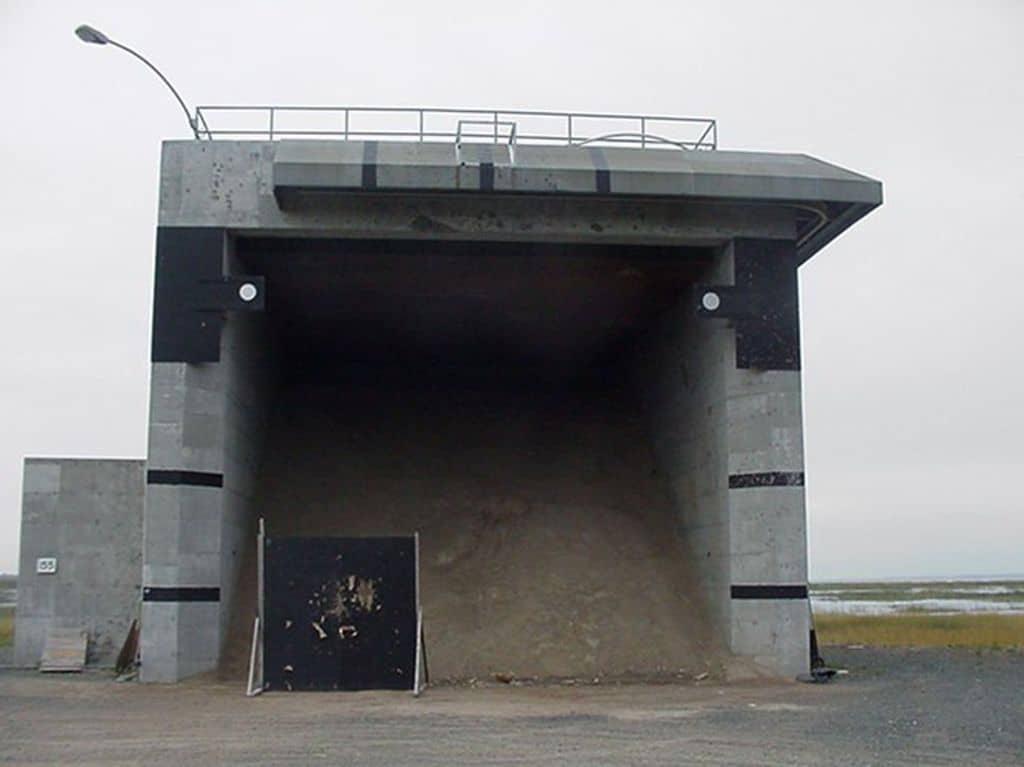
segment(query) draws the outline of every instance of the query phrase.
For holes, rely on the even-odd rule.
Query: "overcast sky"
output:
[[[24,455],[140,457],[145,453],[151,296],[160,140],[189,135],[181,110],[151,72],[119,50],[82,45],[72,32],[86,22],[145,53],[166,73],[191,104],[419,105],[658,113],[717,117],[722,148],[804,152],[883,180],[886,203],[803,266],[801,275],[811,576],[815,578],[1024,573],[1024,325],[1024,248],[1013,230],[1024,214],[1024,2],[714,2],[710,3],[488,2],[63,2],[0,0],[0,167],[2,390],[0,409],[0,571],[17,569],[22,461]]]

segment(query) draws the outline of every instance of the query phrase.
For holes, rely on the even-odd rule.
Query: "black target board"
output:
[[[306,537],[265,539],[264,612],[265,616],[263,677],[265,690],[357,690],[380,689],[412,690],[415,683],[418,620],[416,539],[412,537]]]

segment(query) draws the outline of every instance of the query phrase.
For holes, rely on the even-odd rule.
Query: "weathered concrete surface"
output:
[[[377,165],[377,188],[396,190],[480,190],[480,163],[494,163],[494,191],[543,194],[596,193],[594,171],[598,168],[609,171],[609,194],[681,196],[731,201],[776,200],[799,202],[821,201],[876,204],[881,203],[881,186],[872,179],[805,155],[761,152],[648,150],[644,149],[517,145],[512,163],[505,148],[479,144],[463,146],[461,150],[451,143],[373,142],[372,159],[368,160],[368,142],[360,141],[277,141],[273,164],[274,189],[359,189],[364,185],[362,168],[368,161]]]
[[[163,148],[159,222],[161,226],[223,228],[225,273],[255,273],[267,277],[267,323],[229,315],[218,362],[200,365],[154,364],[149,458],[153,469],[223,474],[223,488],[151,486],[147,495],[146,582],[149,586],[219,588],[218,601],[146,604],[142,643],[144,680],[172,681],[214,667],[222,649],[234,594],[251,593],[255,583],[238,564],[251,540],[261,496],[255,484],[275,379],[299,375],[309,383],[336,384],[362,365],[406,370],[425,380],[446,367],[498,374],[513,383],[520,370],[555,369],[570,379],[600,355],[614,377],[636,361],[627,349],[648,333],[646,387],[653,441],[672,495],[682,557],[697,569],[718,630],[733,650],[786,677],[807,669],[806,559],[799,373],[736,369],[736,331],[729,322],[696,320],[687,294],[698,274],[673,277],[671,304],[665,304],[665,279],[640,261],[715,265],[703,275],[715,284],[732,285],[731,250],[737,238],[779,242],[803,260],[881,202],[879,182],[802,155],[522,147],[513,162],[496,147],[356,142],[214,142],[166,142]],[[731,475],[771,476],[781,472],[801,477],[792,487],[731,487]],[[358,445],[343,453],[326,448],[332,480],[358,463]],[[737,584],[757,589],[755,600],[730,594]],[[274,455],[276,471],[286,476],[292,456]],[[643,246],[664,248],[652,259],[629,251]],[[352,437],[341,423],[338,444]],[[287,350],[283,359],[272,354],[275,344]]]
[[[270,415],[267,397],[273,386],[273,341],[268,337],[264,318],[257,315],[233,315],[228,319],[222,340],[226,358],[223,364],[195,366],[178,363],[153,363],[149,439],[149,469],[202,471],[223,474],[223,487],[195,487],[152,484],[145,487],[145,584],[151,587],[219,587],[219,603],[143,602],[140,644],[143,681],[172,681],[215,668],[227,635],[230,612],[219,607],[232,601],[244,549],[253,545],[255,519],[251,511],[254,482],[262,455],[263,435]]]
[[[25,465],[14,661],[17,666],[37,666],[49,627],[83,628],[89,632],[88,661],[93,664],[111,665],[137,612],[142,572],[142,499],[145,463],[140,460],[112,460],[27,458]],[[36,574],[36,560],[40,557],[57,557],[58,563],[56,574]]]
[[[743,152],[694,152],[574,147],[520,147],[513,166],[494,168],[493,190],[481,196],[479,148],[466,148],[466,156],[457,155],[454,145],[374,142],[375,183],[364,188],[362,168],[368,161],[368,142],[179,142],[163,143],[159,224],[300,232],[330,231],[333,236],[389,236],[510,240],[619,241],[697,245],[722,244],[733,236],[754,236],[743,228],[748,219],[763,227],[767,220],[778,221],[777,238],[799,238],[801,259],[809,257],[882,202],[880,182],[807,156]],[[354,197],[401,194],[396,207],[376,201],[369,207]],[[598,169],[608,170],[608,189],[598,179]],[[447,195],[446,199],[421,200],[424,195]]]
[[[729,478],[735,475],[782,472],[802,475],[804,468],[800,376],[799,371],[762,371],[735,367],[735,331],[725,323],[696,320],[685,298],[671,311],[664,314],[637,351],[636,385],[646,403],[654,448],[673,497],[681,539],[696,568],[708,606],[731,650],[782,676],[791,678],[807,670],[809,654],[809,611],[807,599],[738,599],[731,597],[731,585],[746,584],[807,586],[806,518],[803,486],[730,488]],[[733,282],[733,261],[730,247],[719,252],[701,280],[717,285]]]
[[[698,575],[699,585],[720,635],[728,641],[732,630],[730,554],[728,469],[729,447],[725,409],[727,372],[735,365],[731,353],[732,330],[725,323],[696,321],[691,306],[682,299],[671,310],[663,314],[636,349],[634,365],[635,384],[647,411],[651,443],[673,501],[677,530]],[[720,254],[699,279],[716,285],[732,282],[731,264]]]
[[[0,762],[16,764],[145,765],[184,767],[215,764],[264,765],[334,763],[369,766],[514,764],[579,766],[636,764],[795,767],[890,765],[897,767],[965,765],[1019,766],[1024,760],[1024,720],[1019,709],[1024,670],[1020,655],[947,651],[861,651],[828,654],[851,665],[851,676],[834,684],[598,686],[431,688],[418,700],[405,693],[294,693],[245,698],[240,685],[185,684],[172,687],[118,684],[98,675],[56,678],[8,672],[0,674]]]

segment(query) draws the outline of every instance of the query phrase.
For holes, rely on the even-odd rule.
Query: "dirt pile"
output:
[[[485,677],[504,672],[519,677],[585,677],[684,671],[698,673],[723,657],[695,596],[692,574],[674,532],[668,495],[657,475],[638,414],[619,393],[471,390],[373,391],[326,387],[298,387],[278,395],[261,480],[260,507],[270,535],[385,535],[421,533],[421,592],[431,678]],[[244,668],[254,600],[255,569],[252,556],[245,567],[225,669],[234,674]]]

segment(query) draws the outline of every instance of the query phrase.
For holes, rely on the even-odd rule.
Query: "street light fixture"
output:
[[[185,113],[186,118],[195,138],[200,140],[200,135],[196,120],[191,114],[183,99],[166,77],[148,60],[132,49],[108,37],[100,31],[88,25],[81,25],[75,29],[76,36],[85,43],[101,45],[110,45],[125,51],[141,61],[155,73],[171,91]],[[209,129],[206,125],[205,120],[200,116],[204,127],[209,137]]]

